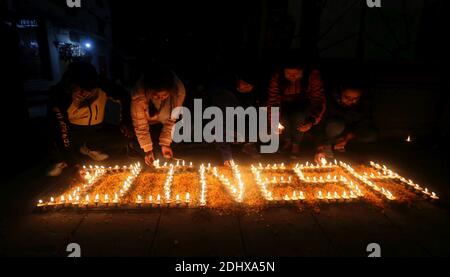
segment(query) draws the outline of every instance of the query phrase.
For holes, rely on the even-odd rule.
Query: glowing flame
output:
[[[323,195],[322,191],[319,191],[318,196],[319,199],[323,199]]]

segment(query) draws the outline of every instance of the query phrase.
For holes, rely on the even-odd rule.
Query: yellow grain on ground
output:
[[[162,200],[164,197],[164,184],[167,176],[167,172],[152,172],[150,173],[141,173],[135,181],[132,189],[129,194],[125,196],[122,200],[123,203],[134,203],[138,200],[138,196],[140,196],[147,202],[152,195],[154,201],[156,201],[158,195],[160,195]]]
[[[108,195],[109,199],[113,201],[114,194],[119,192],[125,181],[131,173],[130,172],[120,173],[116,173],[107,175],[99,181],[97,185],[96,184],[88,194],[91,200],[91,201],[95,199],[96,195],[99,195],[100,201],[104,200],[105,195]]]

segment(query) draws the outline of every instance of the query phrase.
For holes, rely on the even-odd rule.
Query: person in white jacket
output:
[[[181,80],[177,77],[175,73],[167,69],[161,68],[157,68],[149,71],[140,79],[132,93],[131,114],[136,136],[140,146],[145,153],[145,161],[147,165],[151,166],[155,160],[153,151],[154,149],[151,134],[151,125],[162,124],[163,126],[159,139],[159,145],[165,158],[170,159],[174,156],[171,148],[172,140],[172,131],[176,122],[176,118],[172,118],[172,112],[174,109],[182,106],[184,102],[186,94],[185,87]]]

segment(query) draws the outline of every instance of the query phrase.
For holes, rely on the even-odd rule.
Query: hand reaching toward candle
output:
[[[154,151],[149,151],[151,152],[147,152],[145,156],[145,163],[149,166],[153,166],[154,160],[155,162],[155,158],[153,152]]]
[[[322,152],[318,152],[315,156],[315,161],[317,164],[321,164],[322,161],[327,158],[327,155],[326,154]]]
[[[168,159],[172,159],[173,157],[173,152],[171,148],[172,147],[162,146],[162,153],[164,158]]]

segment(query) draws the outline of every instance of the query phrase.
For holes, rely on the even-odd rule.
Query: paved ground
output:
[[[191,209],[165,209],[142,212],[82,212],[37,214],[31,211],[38,195],[67,182],[70,172],[56,179],[41,177],[47,166],[44,161],[27,172],[7,182],[2,188],[0,207],[2,211],[0,238],[0,255],[13,256],[66,256],[66,246],[72,242],[80,243],[83,256],[367,256],[366,248],[369,243],[380,243],[383,256],[450,256],[450,218],[448,210],[448,162],[436,158],[436,153],[423,151],[419,148],[399,146],[395,144],[384,144],[382,150],[365,151],[356,148],[346,156],[356,162],[369,160],[390,161],[399,172],[435,189],[444,197],[438,204],[422,203],[414,207],[391,205],[382,210],[363,203],[340,205],[324,205],[319,211],[294,209],[289,207],[269,208],[257,214],[240,213],[229,215],[222,215],[214,211]],[[194,160],[206,154],[186,149],[186,160]]]

